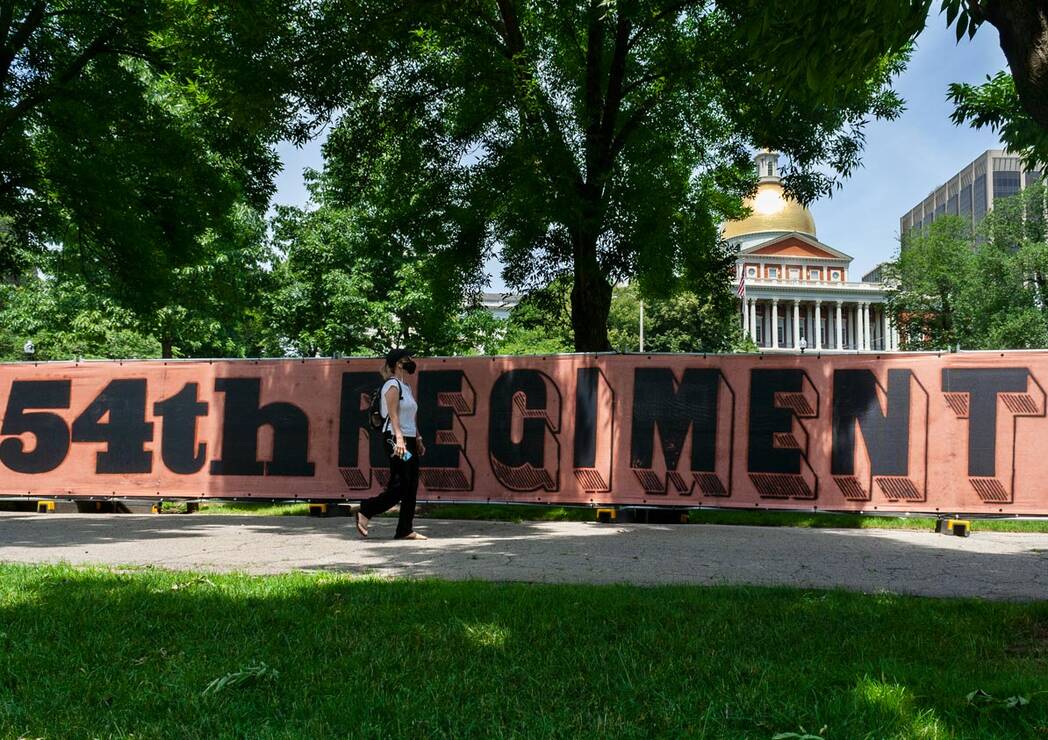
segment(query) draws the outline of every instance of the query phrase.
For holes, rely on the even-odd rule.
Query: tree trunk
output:
[[[596,257],[596,237],[579,236],[575,245],[574,280],[571,298],[575,350],[581,352],[598,352],[611,350],[608,334],[608,322],[612,293],[612,287],[603,275]]]
[[[1018,96],[1025,110],[1043,129],[1048,130],[1048,5],[1042,0],[998,0],[987,3],[985,10],[986,19],[999,31],[1000,44],[1009,64]]]
[[[173,359],[173,341],[170,339],[161,339],[162,353],[162,359]]]

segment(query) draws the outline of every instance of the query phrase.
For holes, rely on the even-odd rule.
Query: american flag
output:
[[[745,300],[746,289],[745,286],[745,268],[740,269],[740,275],[736,293],[741,300]]]

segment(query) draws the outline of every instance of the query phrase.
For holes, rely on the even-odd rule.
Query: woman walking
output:
[[[390,477],[386,488],[378,496],[362,501],[356,517],[356,527],[362,537],[368,537],[368,520],[400,503],[400,509],[395,538],[423,540],[428,538],[412,530],[419,474],[419,458],[425,454],[425,446],[417,431],[416,416],[418,407],[411,388],[407,383],[406,376],[415,373],[416,365],[407,349],[394,349],[387,354],[383,373],[387,378],[380,391],[381,399],[380,413],[385,421],[382,429],[387,453],[390,461]]]

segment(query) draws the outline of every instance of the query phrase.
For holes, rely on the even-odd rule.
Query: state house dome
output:
[[[814,219],[808,208],[786,196],[779,177],[777,164],[778,154],[766,151],[757,155],[756,160],[760,177],[757,191],[753,197],[744,200],[744,205],[752,211],[748,217],[740,220],[726,222],[723,227],[723,238],[730,239],[752,234],[771,233],[798,232],[816,237],[816,231]]]

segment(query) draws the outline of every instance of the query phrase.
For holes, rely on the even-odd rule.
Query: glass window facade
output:
[[[995,171],[993,174],[993,196],[995,201],[999,199],[1009,197],[1018,194],[1021,189],[1021,177],[1019,171]]]
[[[935,210],[935,217],[938,218],[946,214],[946,203],[940,203]]]
[[[955,193],[950,196],[948,202],[946,211],[948,215],[958,215],[958,208],[959,200],[958,195]]]
[[[1042,174],[1040,171],[1029,171],[1025,173],[1025,186],[1028,187],[1035,184],[1041,180]]]
[[[975,222],[981,221],[986,214],[987,210],[986,200],[987,192],[987,185],[985,173],[976,177],[974,182],[973,197],[973,211]]]
[[[966,184],[961,190],[959,199],[958,210],[958,215],[970,219],[972,212],[972,184]]]

